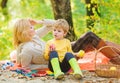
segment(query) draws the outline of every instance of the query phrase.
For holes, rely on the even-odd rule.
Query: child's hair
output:
[[[64,19],[60,19],[56,20],[56,21],[54,25],[54,28],[62,28],[63,29],[65,33],[67,33],[69,29],[69,25],[67,21]]]
[[[29,34],[28,30],[30,29],[31,25],[28,19],[21,19],[17,21],[14,26],[14,32],[13,37],[14,35],[14,46],[16,47],[20,46],[18,45],[24,42],[30,41],[32,39],[30,35]]]

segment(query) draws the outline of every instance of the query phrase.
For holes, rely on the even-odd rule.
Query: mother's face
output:
[[[31,25],[28,30],[28,31],[29,34],[32,38],[35,34],[34,26]]]

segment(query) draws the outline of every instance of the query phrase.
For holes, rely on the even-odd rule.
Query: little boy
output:
[[[77,62],[77,61],[74,56],[71,48],[71,44],[69,40],[63,37],[67,36],[66,35],[69,29],[69,26],[66,20],[62,19],[58,19],[55,23],[53,29],[54,27],[53,32],[54,39],[53,37],[53,39],[48,41],[46,45],[45,53],[44,58],[47,60],[49,60],[49,62],[48,66],[50,70],[54,72],[54,75],[55,79],[61,80],[60,79],[64,78],[64,73],[69,71],[70,67],[71,69],[71,66],[74,72],[73,74],[76,79],[78,79],[82,78],[83,75]]]

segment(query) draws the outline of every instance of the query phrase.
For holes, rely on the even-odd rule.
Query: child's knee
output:
[[[58,56],[58,55],[57,51],[51,51],[50,54],[50,58],[57,58]]]
[[[68,51],[65,55],[65,58],[68,60],[72,59],[70,58],[75,58],[73,54],[69,52]]]

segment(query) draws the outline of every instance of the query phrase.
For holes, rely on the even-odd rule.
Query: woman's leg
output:
[[[107,46],[112,46],[114,48],[112,48],[116,54],[117,55],[110,60],[110,61],[116,64],[119,64],[120,66],[120,45],[117,44],[112,42],[106,41]],[[110,52],[109,51],[109,53],[110,53]]]
[[[98,44],[101,39],[102,38],[100,38],[92,32],[88,32],[86,33],[82,36],[75,42],[74,43],[73,45],[72,43],[72,50],[75,52],[77,52],[82,49],[83,50],[84,50],[88,47],[86,46],[92,46],[96,48]]]
[[[119,55],[120,53],[120,45],[117,44],[109,41],[106,41],[106,43],[108,46],[112,46],[114,51],[118,53]]]
[[[82,49],[85,50],[86,50],[88,46],[95,47],[93,48],[99,49],[104,46],[108,46],[108,45],[105,41],[100,38],[95,34],[92,32],[88,32],[85,34],[72,45],[72,48],[74,52],[77,52]],[[120,64],[120,55],[116,52],[117,51],[111,48],[112,47],[108,47],[101,50],[101,51],[104,55],[110,59],[111,59],[111,62],[116,64]]]

